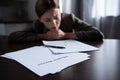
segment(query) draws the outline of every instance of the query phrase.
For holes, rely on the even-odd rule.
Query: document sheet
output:
[[[58,44],[58,43],[59,42],[53,43],[51,43],[55,45],[57,44],[61,46],[64,46],[68,48],[65,50],[61,50],[64,52],[72,52],[69,50],[72,50],[73,53],[68,54],[60,54],[58,55],[52,54],[49,48],[44,46],[37,46],[25,49],[18,51],[7,53],[3,55],[0,56],[3,57],[15,60],[16,61],[23,65],[30,70],[36,74],[40,76],[43,76],[47,74],[53,74],[62,70],[75,64],[79,63],[88,59],[89,59],[89,55],[85,53],[78,53],[77,51],[84,49],[87,50],[89,49],[85,49],[88,47],[85,48],[81,48],[83,47],[79,46],[79,49],[77,45],[81,44],[85,46],[84,44],[75,42],[73,45],[72,43],[68,41],[64,41],[62,42]],[[56,52],[60,52],[61,53],[61,51],[59,50],[50,49]],[[92,47],[91,49],[97,49],[93,47]],[[73,46],[73,48],[71,47],[69,46]],[[46,41],[45,43],[47,43]],[[89,47],[91,46],[87,46]],[[68,49],[69,51],[67,51]]]
[[[68,53],[79,52],[86,51],[97,50],[99,49],[95,47],[81,42],[80,41],[72,40],[59,40],[55,41],[43,41],[44,46],[45,45],[57,46],[66,47],[62,49],[57,48],[47,47],[55,54]]]

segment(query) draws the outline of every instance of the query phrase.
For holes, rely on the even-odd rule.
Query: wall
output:
[[[5,29],[5,25],[4,24],[0,24],[0,35],[5,35],[6,34]]]
[[[101,25],[101,30],[104,34],[105,38],[119,39],[120,39],[120,15],[118,16],[114,17],[116,16],[109,16],[102,18],[101,17],[101,22],[100,25],[101,23],[100,27]]]
[[[1,10],[0,15],[0,35],[8,35],[13,32],[18,31],[20,31],[26,28],[27,27],[32,26],[32,21],[36,20],[37,18],[35,11],[35,8],[34,7],[37,0],[13,0],[16,2],[10,2],[12,1],[8,2],[5,2],[4,0],[4,4],[1,4],[0,7],[0,12]],[[27,15],[24,16],[23,11],[20,10],[23,9],[24,9],[25,12],[27,12]],[[6,0],[8,1],[10,0]],[[8,4],[9,2],[9,6]]]
[[[83,10],[82,6],[82,2],[83,4],[82,0],[62,0],[62,12],[68,13],[72,13],[76,15],[77,17],[82,18],[82,8]]]
[[[37,18],[35,11],[35,8],[34,7],[37,0],[29,0],[28,3],[27,9],[29,13],[28,15],[30,19],[34,20],[38,19]]]

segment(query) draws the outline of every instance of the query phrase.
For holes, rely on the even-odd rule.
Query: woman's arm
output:
[[[8,36],[9,43],[10,42],[11,43],[15,43],[28,42],[34,42],[35,40],[35,35],[37,35],[31,32],[23,31],[17,31],[12,33]]]
[[[18,43],[25,42],[23,43],[28,42],[34,42],[38,40],[37,38],[36,38],[38,33],[41,33],[42,33],[43,29],[43,25],[39,23],[38,19],[37,22],[36,20],[33,24],[33,26],[29,26],[23,31],[18,31],[11,33],[8,37],[9,42],[12,43]],[[41,34],[41,35],[42,35],[43,34]],[[39,40],[40,40],[40,39],[39,38]]]
[[[76,16],[73,15],[71,16],[73,20],[74,33],[76,34],[78,40],[83,41],[92,41],[99,40],[103,40],[103,36],[104,37],[102,32],[97,29],[89,24],[83,21],[76,17]]]

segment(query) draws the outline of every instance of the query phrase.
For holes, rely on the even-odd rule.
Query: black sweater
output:
[[[81,20],[72,14],[68,14],[62,13],[61,16],[62,20],[61,21],[60,29],[64,31],[65,32],[73,32],[73,30],[76,35],[79,41],[92,41],[101,40],[103,39],[103,35],[102,32],[101,32],[97,29],[89,24]],[[10,34],[8,38],[10,42],[18,42],[16,43],[23,42],[34,42],[42,40],[43,39],[36,39],[36,35],[42,33],[46,33],[44,32],[48,31],[42,23],[40,23],[37,19],[34,23],[34,26],[28,28],[23,31],[17,31]]]

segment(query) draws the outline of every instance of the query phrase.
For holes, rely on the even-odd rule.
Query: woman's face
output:
[[[39,18],[40,22],[42,22],[45,26],[45,27],[51,31],[55,31],[54,32],[58,30],[60,26],[61,20],[61,14],[59,8],[53,8],[47,11]]]

